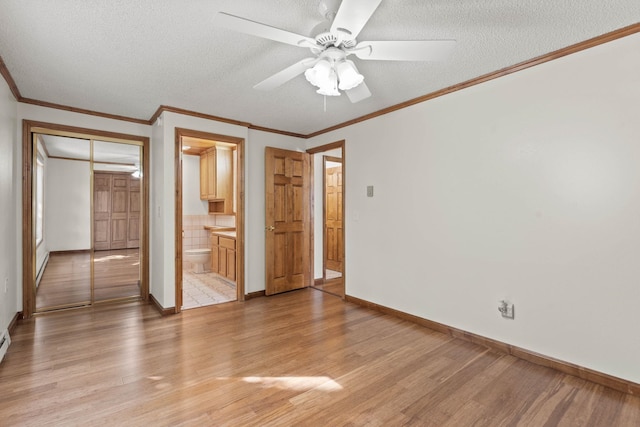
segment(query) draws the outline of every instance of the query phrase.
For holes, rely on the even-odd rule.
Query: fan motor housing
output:
[[[347,40],[343,39],[340,41],[339,37],[335,34],[331,32],[323,32],[314,37],[318,44],[325,47],[340,45],[348,48],[355,47],[356,43],[355,39]]]

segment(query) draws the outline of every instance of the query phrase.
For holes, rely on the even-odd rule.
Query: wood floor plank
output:
[[[190,310],[174,316],[161,317],[152,306],[135,303],[99,306],[44,315],[19,323],[12,337],[13,342],[0,367],[0,422],[1,426],[138,425],[177,426],[227,425],[258,426],[468,426],[640,426],[640,398],[622,393],[464,341],[349,303],[321,291],[308,289],[279,295]]]
[[[52,307],[69,307],[91,303],[91,255],[89,251],[64,253],[51,252],[36,293],[36,307],[40,312]],[[138,248],[101,251],[94,251],[94,301],[103,301],[120,298],[135,297],[140,295],[140,254]]]

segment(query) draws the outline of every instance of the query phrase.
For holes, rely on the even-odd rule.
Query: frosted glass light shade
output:
[[[327,82],[317,90],[317,93],[322,95],[329,96],[340,96],[340,92],[338,90],[338,77],[333,69],[331,69]]]
[[[356,87],[363,82],[364,76],[358,73],[356,69],[354,64],[350,61],[343,61],[338,63],[336,67],[339,79],[339,90],[348,90]]]
[[[321,60],[313,67],[305,71],[305,76],[308,81],[313,85],[320,88],[327,86],[330,82],[330,75],[332,71],[332,68],[328,61],[324,60]]]

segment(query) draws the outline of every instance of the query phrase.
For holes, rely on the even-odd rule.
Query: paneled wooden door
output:
[[[129,173],[99,172],[94,172],[94,250],[108,250],[132,248],[139,248],[141,235],[140,221],[141,205],[140,179],[132,177]]]
[[[266,146],[265,155],[266,210],[265,216],[266,250],[266,279],[265,294],[270,295],[310,286],[309,256],[310,252],[310,157],[307,153],[291,151]]]
[[[332,157],[324,156],[325,183],[324,238],[324,265],[325,269],[331,270],[342,273],[343,269],[343,226],[342,219],[343,213],[342,198],[342,159]]]

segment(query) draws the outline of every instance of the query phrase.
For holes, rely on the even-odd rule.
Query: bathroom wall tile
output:
[[[214,215],[215,221],[215,225],[227,227],[235,227],[235,215],[216,215],[215,217]]]

